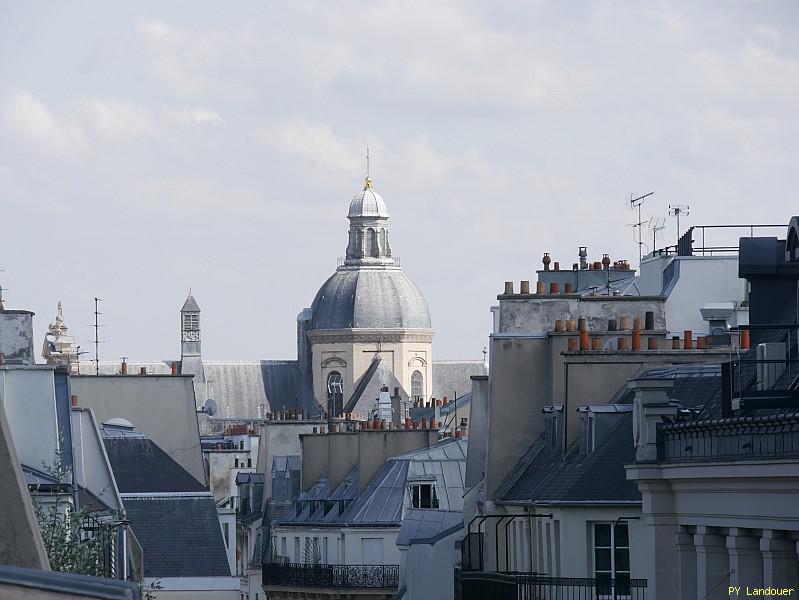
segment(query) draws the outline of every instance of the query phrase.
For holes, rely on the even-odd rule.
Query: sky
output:
[[[362,188],[368,144],[374,186],[389,206],[392,249],[427,298],[435,330],[435,359],[480,359],[491,328],[490,308],[506,280],[534,280],[544,251],[568,267],[577,260],[578,246],[587,245],[590,259],[638,259],[629,196],[655,192],[643,205],[643,220],[665,219],[658,245],[673,244],[678,233],[668,205],[691,206],[680,225],[786,223],[799,211],[799,6],[795,1],[655,2],[409,2],[208,2],[0,2],[0,279],[7,308],[34,310],[37,345],[62,300],[66,320],[83,349],[91,349],[94,297],[101,297],[101,359],[170,359],[179,356],[179,310],[190,288],[202,308],[203,356],[219,360],[294,358],[296,350],[296,320],[346,251],[348,201]],[[644,238],[649,251],[653,232],[646,228]]]

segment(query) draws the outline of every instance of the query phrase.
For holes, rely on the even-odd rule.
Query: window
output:
[[[367,565],[382,565],[384,561],[383,554],[383,538],[362,538],[362,564]]]
[[[186,331],[199,331],[199,314],[195,313],[187,313],[183,315],[183,329]]]
[[[422,373],[418,370],[414,370],[411,376],[411,394],[414,399],[419,400],[424,399],[424,381]]]
[[[623,523],[594,523],[594,569],[597,582],[597,598],[606,599],[622,599],[630,597],[630,554],[628,524]],[[611,585],[611,579],[616,581],[615,587]]]
[[[281,538],[281,550],[280,555],[287,558],[287,539],[284,535]]]
[[[229,524],[228,522],[224,522],[223,524],[222,522],[223,534],[224,540],[226,548],[229,548]]]
[[[412,504],[414,508],[430,508],[435,509],[439,508],[439,503],[434,483],[419,483],[410,485]]]
[[[340,372],[336,371],[329,372],[327,380],[328,402],[328,415],[330,419],[336,417],[343,411],[343,378]]]

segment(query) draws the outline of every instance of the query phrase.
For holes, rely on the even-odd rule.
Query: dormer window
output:
[[[435,483],[431,482],[429,483],[411,483],[410,488],[412,505],[414,508],[439,509],[439,502],[436,491]]]

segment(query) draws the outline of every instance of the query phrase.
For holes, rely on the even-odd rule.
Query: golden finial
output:
[[[364,187],[364,190],[370,190],[372,182],[370,178],[370,161],[369,148],[367,144],[366,149],[366,175]]]

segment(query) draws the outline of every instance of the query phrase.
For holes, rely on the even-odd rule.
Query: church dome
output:
[[[366,183],[363,190],[356,194],[352,200],[349,207],[348,218],[390,218],[386,204],[381,196],[374,191],[371,186],[371,180],[367,178]]]
[[[398,268],[370,268],[348,269],[338,269],[322,286],[312,303],[312,329],[374,328],[379,329],[410,328],[431,329],[431,321],[427,303],[417,286]]]

